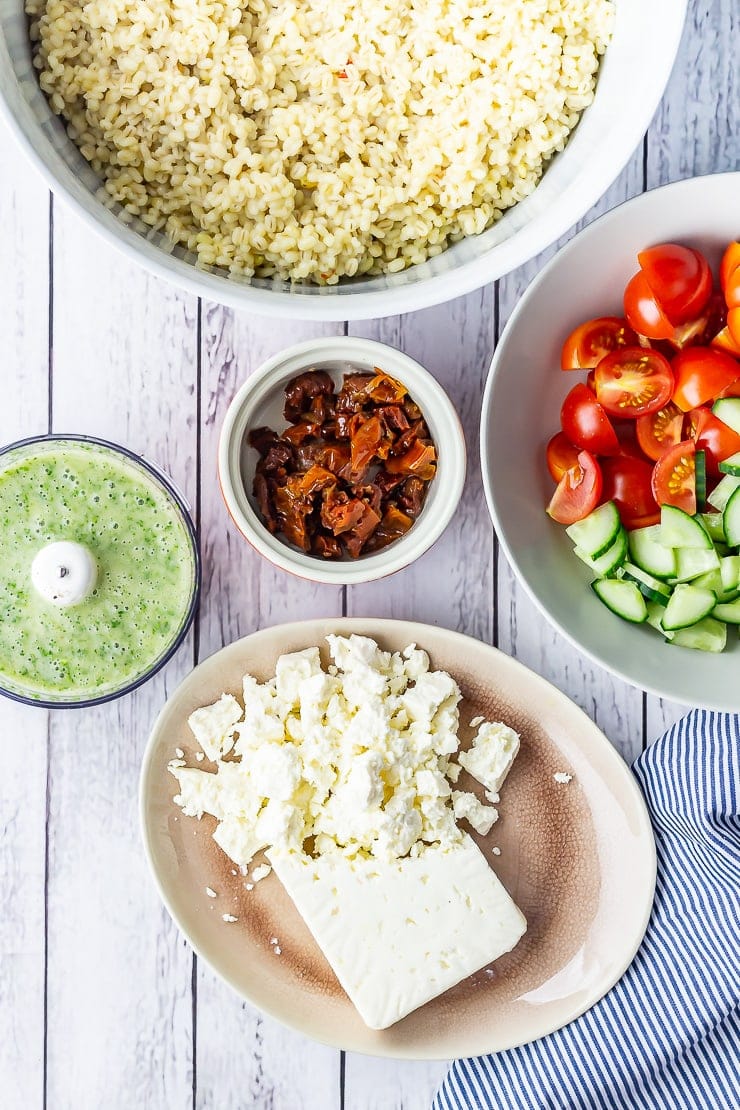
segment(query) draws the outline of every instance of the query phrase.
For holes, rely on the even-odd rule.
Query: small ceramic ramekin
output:
[[[463,430],[452,402],[435,378],[412,358],[385,344],[360,338],[339,336],[314,339],[294,345],[265,362],[239,389],[227,412],[220,438],[218,464],[220,485],[228,511],[241,534],[266,558],[278,567],[310,581],[340,585],[356,584],[376,580],[410,565],[436,541],[449,523],[461,496],[466,472],[466,452]],[[278,535],[272,535],[261,521],[251,489],[258,455],[245,439],[250,430],[265,425],[279,431],[288,426],[283,416],[284,390],[290,379],[309,368],[327,369],[339,386],[343,374],[352,371],[370,372],[376,367],[404,384],[424,415],[438,454],[437,473],[431,484],[421,513],[408,533],[380,551],[354,559],[326,560],[303,552]]]

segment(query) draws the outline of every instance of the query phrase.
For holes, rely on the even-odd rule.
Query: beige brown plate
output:
[[[655,846],[645,804],[630,771],[599,729],[565,695],[506,655],[476,640],[435,627],[392,620],[339,618],[283,625],[257,632],[223,649],[196,668],[170,698],[153,729],[141,773],[142,831],[151,867],[166,907],[199,956],[242,996],[281,1021],[322,1042],[353,1051],[407,1058],[451,1058],[497,1051],[536,1039],[566,1024],[601,998],[623,973],[640,944],[651,909],[655,878]],[[463,747],[473,735],[468,722],[477,715],[508,722],[522,734],[521,751],[502,790],[499,820],[487,837],[475,837],[528,920],[528,932],[513,951],[383,1032],[364,1026],[277,878],[271,874],[247,892],[244,879],[211,839],[214,820],[186,818],[172,801],[177,786],[166,767],[178,746],[192,765],[195,747],[186,722],[191,712],[227,691],[239,696],[245,671],[264,681],[272,675],[278,655],[322,643],[330,633],[371,635],[385,649],[398,650],[414,642],[428,651],[435,667],[446,669],[457,679],[464,696],[461,708]],[[573,775],[568,785],[553,780],[557,771]],[[473,780],[461,775],[462,788],[474,788]],[[274,953],[271,938],[278,938],[281,954]],[[222,914],[233,914],[237,922],[223,922]]]

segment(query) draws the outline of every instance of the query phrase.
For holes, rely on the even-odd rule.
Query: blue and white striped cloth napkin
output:
[[[633,768],[646,797],[656,835],[658,867],[656,897],[647,933],[634,961],[617,985],[593,1008],[571,1024],[538,1042],[491,1056],[455,1062],[434,1100],[434,1110],[685,1110],[740,1110],[740,760],[740,717],[694,710],[638,758]]]

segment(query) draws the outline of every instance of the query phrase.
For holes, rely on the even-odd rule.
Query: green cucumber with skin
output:
[[[590,585],[603,604],[615,614],[623,619],[632,623],[644,623],[647,619],[648,614],[645,600],[635,582],[618,579],[609,579],[605,578],[596,580]]]

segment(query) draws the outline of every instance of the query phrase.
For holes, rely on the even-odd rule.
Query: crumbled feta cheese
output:
[[[208,886],[204,889],[206,890],[206,894],[211,898],[215,898],[217,897],[217,893],[210,887]]]
[[[236,724],[242,719],[243,711],[237,700],[231,695],[223,694],[217,703],[196,710],[188,719],[188,723],[194,736],[209,759],[216,760],[230,751],[233,744],[233,735]]]
[[[454,817],[459,820],[464,819],[481,835],[486,835],[498,818],[498,811],[493,807],[483,805],[474,794],[465,792],[455,791],[452,794]]]
[[[272,867],[266,864],[264,864],[257,867],[252,873],[252,879],[254,883],[256,883],[267,877],[271,873]]]
[[[493,855],[498,856],[500,856],[501,852],[501,849],[497,846],[493,846],[491,850]]]
[[[203,752],[201,751],[202,752],[197,752],[195,755],[195,759],[199,762],[203,761],[205,757]]]
[[[184,752],[182,748],[176,747],[175,750],[175,754],[178,759],[183,759],[184,757]]]
[[[458,758],[462,767],[467,771],[491,793],[498,792],[519,750],[520,738],[514,730],[500,722],[482,722],[470,748],[467,752],[461,752]]]
[[[561,784],[566,784],[572,781],[572,775],[566,772],[557,772],[552,776],[556,783]]]
[[[281,955],[282,950],[280,946],[276,945],[274,948],[274,954],[279,956],[280,955]]]
[[[278,941],[277,937],[272,937],[271,936],[269,944],[274,945],[278,943]]]
[[[479,715],[475,717],[470,721],[470,727],[476,729],[484,722],[485,718]]]
[[[245,884],[245,889],[248,891],[252,891],[254,888],[254,884],[249,882]]]
[[[469,794],[451,792],[463,762],[477,768],[476,760],[486,765],[488,800],[497,800],[502,744],[508,766],[516,751],[505,726],[482,723],[471,751],[450,762],[458,751],[460,689],[449,673],[431,670],[428,654],[412,644],[402,652],[383,652],[371,638],[327,636],[332,663],[323,671],[318,647],[288,654],[278,660],[274,677],[263,684],[248,674],[243,679],[244,711],[230,694],[191,716],[191,727],[215,766],[213,771],[169,765],[181,788],[176,799],[188,815],[212,814],[218,822],[213,838],[245,875],[255,855],[266,847],[297,851],[312,837],[316,853],[385,860],[422,856],[429,848],[448,850],[461,845],[463,834],[455,822],[466,818],[480,833],[489,830],[498,813]],[[257,866],[248,888],[270,871]],[[489,748],[499,755],[492,774]]]
[[[224,922],[231,923],[235,922],[239,919],[237,917],[231,914],[226,913],[222,915],[222,919]]]

